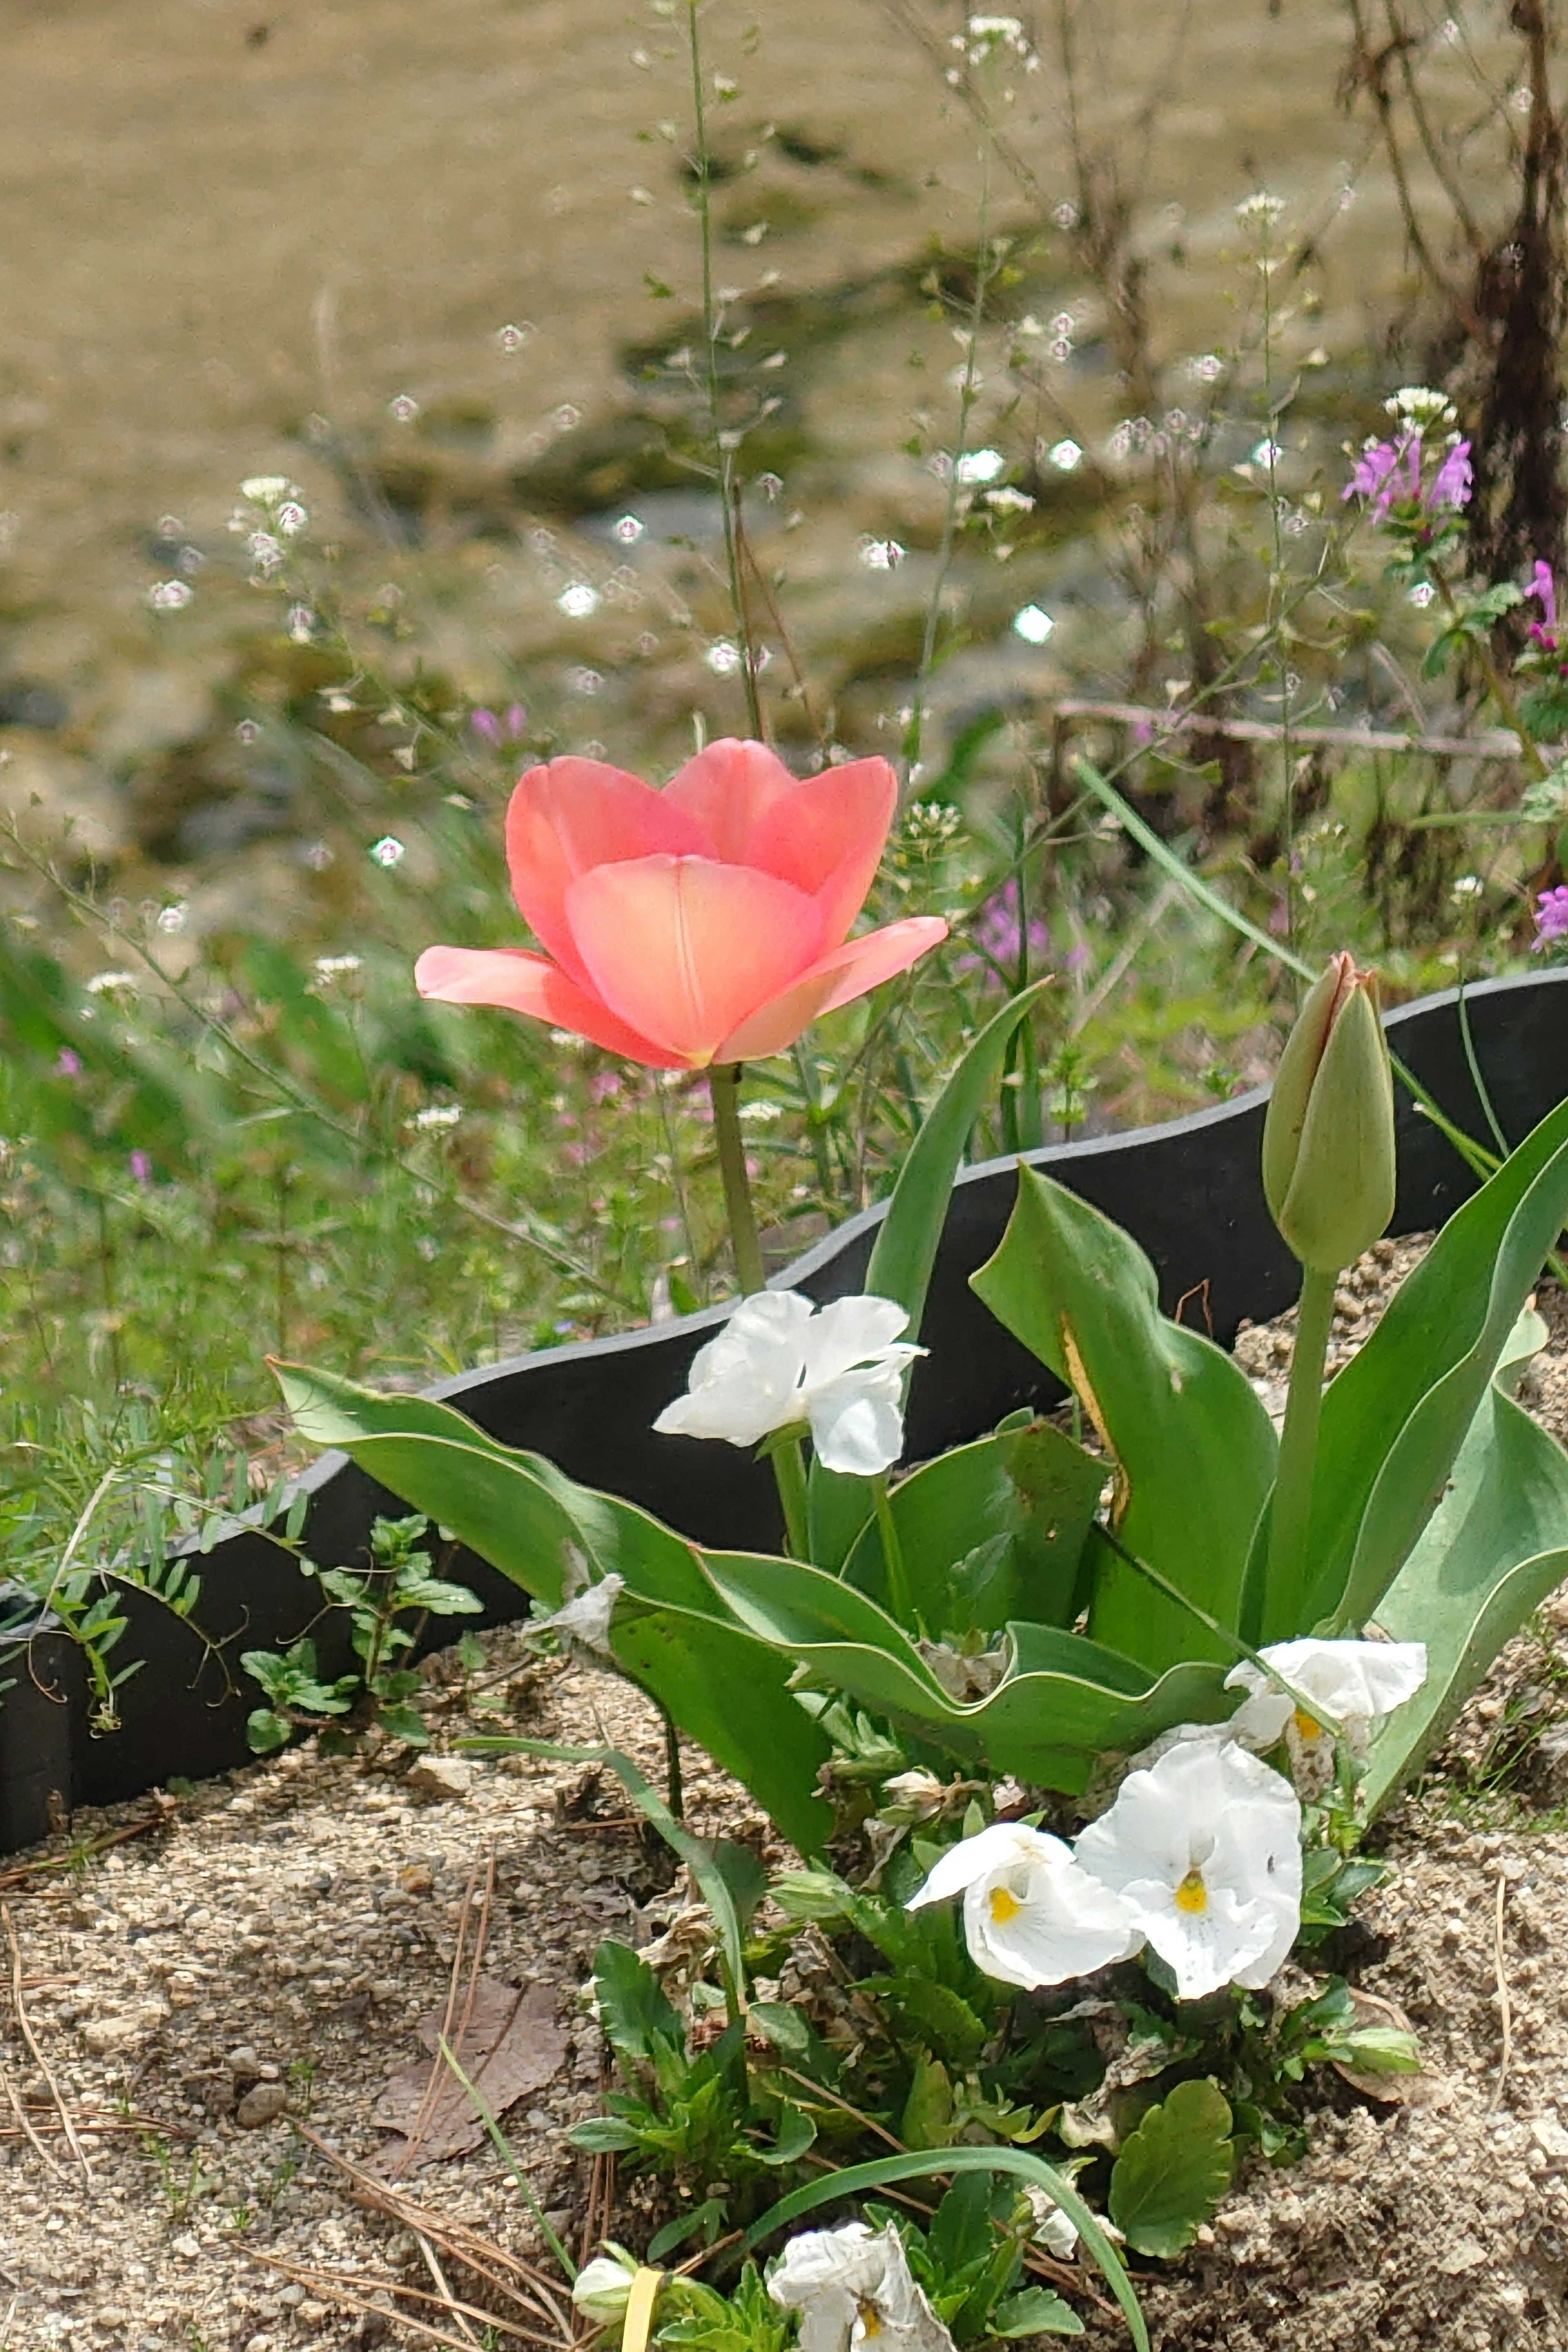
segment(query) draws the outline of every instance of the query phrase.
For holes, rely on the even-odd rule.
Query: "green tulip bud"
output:
[[[1285,1048],[1270,1097],[1263,1139],[1261,1176],[1270,1213],[1291,1251],[1304,1267],[1331,1275],[1352,1262],[1384,1233],[1393,1214],[1396,1189],[1392,1069],[1377,1009],[1374,975],[1357,972],[1351,954],[1337,953],[1307,998]]]

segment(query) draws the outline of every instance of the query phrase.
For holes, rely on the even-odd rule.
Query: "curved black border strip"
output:
[[[691,1356],[728,1310],[720,1308],[668,1324],[512,1360],[434,1388],[502,1440],[544,1452],[576,1478],[627,1495],[700,1540],[724,1547],[773,1547],[779,1536],[772,1478],[741,1449],[654,1435],[654,1415],[684,1384]],[[199,1778],[247,1761],[244,1719],[261,1695],[243,1677],[237,1694],[189,1627],[141,1594],[128,1595],[121,1655],[144,1662],[121,1692],[121,1731],[93,1737],[77,1652],[58,1635],[41,1634],[0,1704],[0,1851],[45,1834],[53,1804],[117,1801],[178,1776]],[[1046,1149],[1026,1156],[1131,1230],[1155,1263],[1166,1309],[1178,1307],[1228,1345],[1243,1319],[1267,1320],[1292,1300],[1296,1272],[1266,1213],[1257,1167],[1267,1088],[1157,1127]],[[981,1433],[1015,1406],[1056,1402],[1058,1393],[1038,1363],[994,1324],[966,1279],[999,1243],[1013,1201],[1016,1163],[1009,1158],[965,1170],[955,1188],[930,1291],[909,1411],[909,1454],[920,1459]],[[1474,1048],[1501,1130],[1515,1143],[1568,1093],[1568,971],[1480,983],[1464,992]],[[252,1528],[237,1528],[203,1560],[199,1620],[236,1660],[243,1648],[285,1649],[314,1611],[291,1561]],[[1394,1047],[1456,1126],[1480,1140],[1490,1132],[1465,1055],[1456,990],[1394,1012],[1387,1024]],[[1400,1090],[1397,1234],[1437,1226],[1475,1186],[1463,1160]],[[361,1560],[372,1517],[402,1507],[342,1455],[328,1454],[301,1481],[310,1498],[304,1541],[322,1563]],[[822,1301],[858,1289],[883,1206],[856,1216],[774,1279]],[[524,1613],[526,1597],[486,1565],[463,1555],[451,1570],[481,1594],[491,1623]],[[343,1672],[348,1662],[322,1642],[323,1672]]]

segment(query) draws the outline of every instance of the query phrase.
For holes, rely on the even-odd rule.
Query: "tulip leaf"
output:
[[[715,1599],[729,1621],[810,1670],[814,1681],[841,1691],[962,1761],[1071,1794],[1085,1789],[1101,1755],[1136,1751],[1178,1723],[1224,1720],[1236,1708],[1235,1694],[1223,1690],[1223,1666],[1185,1661],[1156,1679],[1133,1661],[1069,1631],[1021,1622],[1008,1624],[995,1664],[1002,1677],[984,1697],[961,1700],[948,1695],[913,1639],[871,1599],[826,1571],[796,1562],[750,1555],[710,1554],[703,1560]]]
[[[314,1443],[339,1445],[399,1497],[424,1513],[548,1607],[559,1606],[570,1571],[620,1575],[631,1599],[647,1606],[617,1612],[608,1638],[616,1661],[696,1740],[749,1788],[784,1834],[807,1853],[819,1851],[832,1826],[831,1811],[815,1793],[818,1768],[831,1754],[828,1739],[787,1690],[791,1662],[713,1617],[710,1591],[694,1547],[630,1504],[575,1485],[543,1457],[502,1445],[449,1406],[414,1395],[383,1395],[336,1376],[293,1364],[274,1368],[297,1427]]]
[[[1377,1611],[1378,1622],[1395,1639],[1426,1643],[1428,1677],[1423,1688],[1392,1716],[1373,1740],[1364,1790],[1369,1810],[1376,1810],[1414,1771],[1436,1745],[1507,1640],[1560,1582],[1568,1577],[1568,1454],[1496,1384],[1489,1388],[1456,1462],[1452,1484]]]
[[[975,1122],[995,1094],[1012,1035],[1047,986],[1048,977],[1020,992],[997,1013],[969,1045],[929,1111],[905,1159],[874,1244],[863,1287],[865,1295],[889,1297],[905,1307],[910,1337],[918,1337],[930,1281],[944,1226],[952,1189]],[[873,1510],[870,1481],[826,1469],[814,1460],[810,1482],[810,1540],[813,1558],[823,1567],[838,1570]]]
[[[1235,2162],[1231,2109],[1223,2094],[1210,2079],[1180,2082],[1162,2103],[1151,2107],[1124,2145],[1111,2170],[1108,2203],[1110,2217],[1136,2252],[1169,2259],[1189,2247],[1230,2186]]]
[[[1154,1268],[1131,1237],[1089,1204],[1037,1171],[1021,1167],[1017,1200],[1002,1244],[971,1283],[993,1314],[1075,1391],[1111,1457],[1117,1479],[1111,1522],[1121,1542],[1225,1625],[1236,1625],[1254,1529],[1272,1484],[1278,1448],[1268,1413],[1242,1371],[1221,1349],[1160,1314]],[[1124,1562],[1112,1557],[1098,1569],[1089,1625],[1096,1637],[1154,1670],[1196,1656],[1233,1663],[1235,1653]]]
[[[1447,1223],[1429,1251],[1402,1283],[1368,1341],[1330,1384],[1323,1400],[1314,1489],[1311,1553],[1319,1569],[1302,1623],[1271,1622],[1265,1596],[1264,1640],[1296,1636],[1319,1621],[1353,1631],[1372,1617],[1438,1504],[1462,1444],[1499,1365],[1521,1307],[1568,1216],[1568,1107],[1566,1102],[1550,1115]]]
[[[1070,1622],[1077,1611],[1080,1562],[1104,1481],[1104,1466],[1050,1423],[1037,1422],[952,1450],[921,1466],[893,1490],[889,1503],[917,1619],[933,1634],[955,1639],[969,1632],[994,1633],[1015,1617],[1058,1626]],[[846,1580],[886,1604],[886,1564],[880,1530],[874,1519],[861,1532],[842,1570]]]

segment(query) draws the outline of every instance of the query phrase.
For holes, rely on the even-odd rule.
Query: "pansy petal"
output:
[[[725,1039],[814,963],[819,935],[819,917],[809,898],[772,877],[701,858],[658,856],[595,867],[570,886],[564,902],[567,920],[593,987],[616,1014],[687,1062],[701,1066],[715,1059]]]
[[[806,1400],[815,1455],[826,1470],[850,1475],[875,1476],[884,1473],[896,1462],[903,1448],[901,1381],[897,1366],[856,1369],[816,1388]]]
[[[708,835],[695,817],[635,775],[597,761],[566,755],[526,772],[511,795],[505,822],[506,852],[514,896],[525,920],[552,956],[580,982],[586,978],[562,903],[571,884],[593,867],[655,856],[713,855]]]
[[[1065,1843],[1048,1834],[1017,1823],[994,1823],[953,1845],[939,1858],[916,1895],[905,1906],[911,1910],[963,1893],[975,1881],[1022,1861],[1069,1859]]]
[[[425,950],[416,962],[415,975],[418,993],[432,1001],[490,1006],[512,1011],[576,1034],[611,1052],[656,1068],[687,1067],[685,1057],[645,1037],[551,961],[521,950],[474,950],[438,946]]]
[[[784,1051],[812,1021],[865,993],[908,967],[946,936],[947,925],[938,917],[910,917],[850,940],[828,953],[738,1025],[723,1040],[714,1057],[723,1062],[758,1059]]]
[[[908,1312],[896,1302],[868,1294],[833,1300],[819,1310],[805,1338],[805,1379],[808,1384],[831,1380],[854,1366],[877,1358],[900,1339],[909,1321]]]
[[[1010,1894],[1005,1916],[998,1919],[993,1899],[997,1889],[982,1882],[967,1890],[964,1906],[965,1937],[977,1964],[988,1974],[1027,1990],[1061,1983],[1129,1957],[1144,1940],[1141,1927],[1123,1901],[1066,1857],[1055,1866],[1030,1869],[1023,1899]]]
[[[768,815],[798,791],[797,779],[767,746],[756,742],[721,738],[678,771],[660,797],[700,826],[711,847],[703,853],[734,865],[761,864],[752,854],[752,838]],[[779,878],[794,882],[795,877],[780,867],[770,867]],[[819,885],[802,885],[812,896]]]
[[[890,765],[879,757],[850,762],[799,782],[763,810],[752,834],[744,860],[817,898],[823,910],[824,940],[833,944],[843,940],[866,898],[877,871],[898,798],[897,780]]]

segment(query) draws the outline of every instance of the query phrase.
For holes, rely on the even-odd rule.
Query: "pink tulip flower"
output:
[[[897,782],[887,761],[871,757],[799,781],[762,743],[721,740],[688,762],[662,791],[598,761],[567,755],[528,772],[517,786],[507,812],[506,849],[518,908],[545,951],[431,947],[417,961],[415,982],[425,998],[510,1008],[652,1067],[698,1068],[764,1057],[785,1050],[810,1022],[903,971],[947,933],[942,919],[912,916],[852,940],[847,935],[871,886],[896,803]]]

